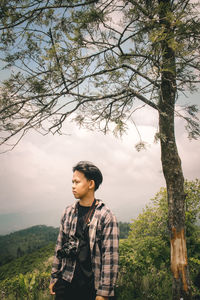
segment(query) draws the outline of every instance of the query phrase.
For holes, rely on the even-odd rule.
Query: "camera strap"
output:
[[[98,203],[98,200],[97,202],[95,198],[88,212],[85,217],[85,221],[84,219],[86,225],[89,226],[94,213],[96,207]]]

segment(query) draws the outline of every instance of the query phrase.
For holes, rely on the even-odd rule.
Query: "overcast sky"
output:
[[[160,145],[154,143],[154,135],[157,130],[157,113],[148,108],[137,112],[134,119],[137,123],[143,140],[147,142],[147,150],[137,152],[134,147],[138,140],[138,135],[133,125],[129,123],[129,132],[120,139],[115,138],[112,134],[106,136],[101,133],[93,132],[78,128],[75,124],[69,122],[65,123],[64,131],[67,135],[42,136],[35,132],[29,132],[14,150],[0,156],[0,234],[38,224],[43,224],[55,226],[59,226],[60,217],[64,208],[74,201],[71,189],[72,166],[81,160],[90,160],[100,168],[104,177],[103,183],[97,192],[96,196],[101,199],[113,210],[119,221],[130,221],[137,216],[160,188],[165,185],[160,158]],[[176,124],[177,143],[182,162],[185,179],[191,179],[200,178],[200,141],[189,141],[185,132],[182,119],[177,119]]]
[[[156,111],[155,113],[149,107],[135,113],[134,117],[143,140],[147,143],[147,150],[137,152],[134,146],[139,140],[137,132],[133,125],[129,123],[129,131],[121,139],[117,139],[112,135],[106,135],[81,129],[67,121],[64,127],[64,131],[67,135],[42,136],[35,132],[29,132],[13,151],[0,155],[0,235],[33,225],[40,224],[59,226],[60,217],[64,208],[74,201],[71,189],[72,167],[80,160],[90,160],[101,169],[104,177],[103,183],[95,195],[100,198],[113,210],[119,221],[130,221],[137,216],[160,188],[165,185],[160,158],[160,145],[154,143],[154,135],[158,128]],[[192,180],[200,177],[200,141],[189,141],[185,132],[183,120],[177,118],[176,125],[176,133],[178,149],[181,159],[185,178]],[[199,103],[199,93],[187,99],[192,103]],[[8,73],[4,69],[0,74],[0,79],[7,77]],[[116,23],[120,20],[120,13],[112,16]]]

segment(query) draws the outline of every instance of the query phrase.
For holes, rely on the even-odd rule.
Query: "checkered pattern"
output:
[[[95,288],[97,291],[97,295],[110,297],[114,295],[114,287],[116,282],[118,270],[118,253],[119,233],[117,221],[115,217],[112,213],[101,200],[97,200],[98,202],[89,229],[90,246],[91,254],[91,258],[95,281]],[[71,282],[74,274],[76,263],[67,258],[61,259],[59,260],[56,256],[57,251],[62,248],[62,243],[63,233],[64,233],[70,236],[75,236],[78,214],[77,203],[74,204],[66,208],[62,217],[60,229],[57,241],[52,269],[51,282],[55,282],[60,275],[61,275],[64,280]]]

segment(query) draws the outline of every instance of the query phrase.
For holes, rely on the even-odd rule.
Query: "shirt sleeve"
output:
[[[111,215],[111,214],[106,217],[103,226],[103,228],[101,246],[102,265],[101,272],[101,277],[99,286],[97,291],[97,295],[108,297],[114,296],[114,287],[117,279],[119,259],[119,255],[118,251],[119,247],[119,230],[117,221],[115,217],[115,216]]]
[[[58,280],[60,272],[60,271],[62,264],[62,259],[57,257],[57,251],[61,249],[62,248],[63,234],[63,222],[65,214],[66,213],[64,213],[61,219],[61,223],[57,240],[56,244],[54,257],[52,266],[51,277],[50,283],[54,283]]]

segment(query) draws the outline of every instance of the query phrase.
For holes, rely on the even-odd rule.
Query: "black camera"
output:
[[[78,238],[74,236],[66,236],[66,234],[63,238],[63,247],[57,251],[57,256],[59,259],[68,258],[75,259],[77,255],[78,249]]]

